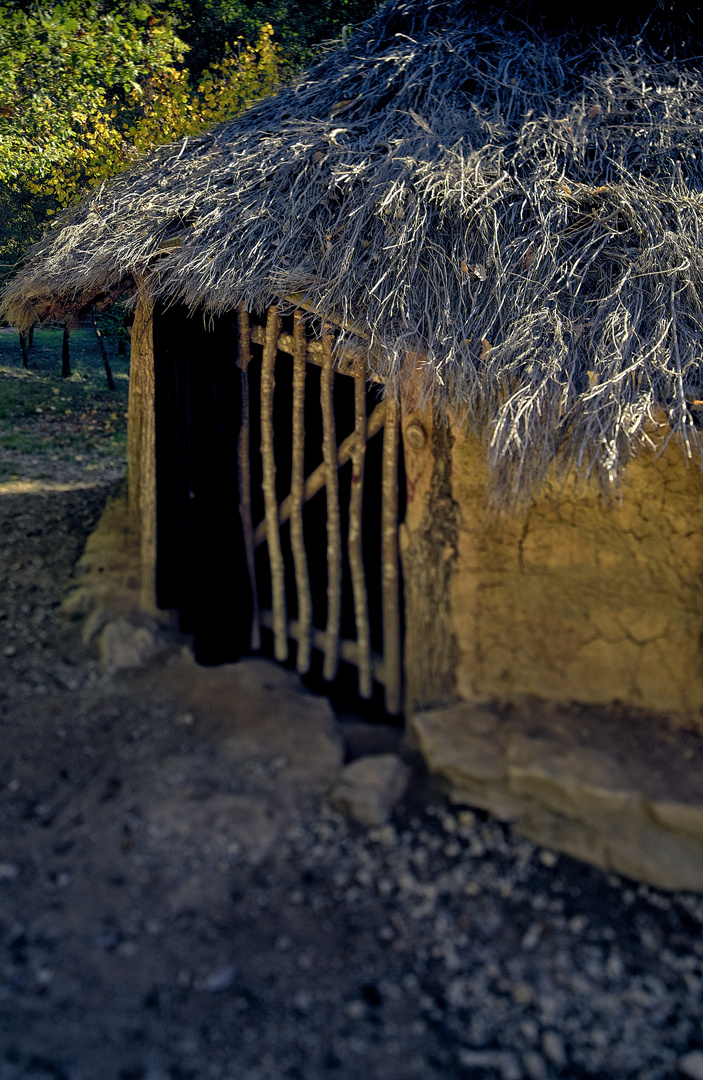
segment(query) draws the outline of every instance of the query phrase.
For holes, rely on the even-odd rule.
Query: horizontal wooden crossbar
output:
[[[356,640],[346,639],[340,639],[339,645],[340,655],[343,660],[358,667],[359,655],[358,644]],[[373,677],[384,686],[385,683],[383,658],[372,651],[370,655],[370,659]],[[317,628],[312,628],[312,643],[314,647],[324,652],[327,637],[326,632]],[[260,609],[260,620],[262,627],[273,631],[273,613],[271,609]],[[288,625],[288,636],[293,640],[298,640],[299,628],[297,620],[289,620]]]
[[[366,364],[367,358],[367,352],[357,347],[346,345],[336,363],[335,369],[337,373],[353,377],[356,366],[360,363]],[[321,341],[312,340],[306,342],[306,361],[321,367],[323,362],[323,346]],[[295,344],[294,335],[283,332],[278,335],[277,349],[291,356],[295,354]],[[251,330],[251,342],[260,345],[264,345],[265,335],[265,330],[264,326],[254,325]],[[367,372],[367,380],[385,385],[385,379]]]

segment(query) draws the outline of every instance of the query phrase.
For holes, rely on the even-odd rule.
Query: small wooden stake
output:
[[[323,358],[321,377],[321,405],[323,425],[323,451],[327,507],[327,564],[328,568],[327,605],[327,622],[323,668],[323,678],[328,681],[333,680],[337,674],[341,620],[341,593],[342,571],[341,528],[338,487],[336,434],[333,401],[333,389],[334,371],[330,336],[326,333],[322,336]]]
[[[261,379],[261,450],[263,473],[262,485],[265,507],[266,533],[271,574],[274,641],[274,655],[277,660],[284,661],[288,659],[288,639],[285,591],[284,564],[280,540],[278,507],[276,493],[276,470],[273,435],[273,403],[275,380],[274,370],[280,326],[280,317],[276,306],[272,305],[268,310],[263,351]]]
[[[364,470],[367,434],[366,399],[366,370],[360,365],[355,371],[355,440],[352,452],[352,475],[349,520],[348,551],[354,601],[357,643],[358,684],[360,697],[367,699],[372,696],[372,688],[368,602],[364,571],[362,545],[362,515]]]
[[[253,651],[258,651],[261,647],[260,621],[255,566],[251,501],[250,438],[250,402],[248,369],[251,359],[249,317],[244,305],[240,304],[238,310],[239,349],[237,362],[241,372],[242,408],[241,424],[238,441],[239,501],[240,516],[242,524],[246,561],[252,596],[252,621],[250,643]]]
[[[384,434],[382,472],[382,600],[383,622],[383,679],[386,691],[386,708],[389,714],[395,715],[401,712],[401,642],[398,544],[398,476],[399,408],[397,399],[390,395],[386,398],[387,410]]]
[[[302,514],[305,490],[304,465],[304,415],[306,356],[305,326],[301,313],[295,312],[293,316],[294,324],[292,443],[292,457],[290,503],[290,528],[291,546],[294,560],[298,607],[297,632],[297,669],[300,674],[308,673],[310,666],[312,613],[312,603],[306,552],[304,542]]]

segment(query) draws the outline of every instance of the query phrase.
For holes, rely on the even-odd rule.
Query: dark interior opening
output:
[[[157,603],[179,611],[181,630],[193,635],[196,660],[205,666],[231,661],[248,654],[252,604],[238,504],[237,443],[241,420],[241,374],[237,364],[237,331],[235,319],[224,315],[209,326],[180,307],[156,312],[154,323],[156,395],[157,513]],[[363,512],[363,552],[368,595],[372,650],[382,653],[381,580],[381,460],[383,435],[379,433],[367,443]],[[327,605],[326,493],[324,488],[304,506],[303,519],[315,627],[325,628]],[[331,684],[321,679],[322,655],[313,648],[311,672],[302,679],[309,689],[329,695],[336,710],[387,722],[381,687],[375,686],[372,701],[358,698],[356,668],[340,661],[338,678]],[[279,352],[276,363],[273,422],[277,493],[280,502],[289,493],[292,434],[292,358]],[[262,347],[252,343],[252,360],[249,368],[252,513],[254,525],[264,518],[261,457],[260,384]],[[323,461],[319,367],[306,365],[305,426],[305,476]],[[348,531],[352,465],[349,461],[338,471],[343,553],[342,602],[342,638],[355,638],[354,606],[346,541]],[[335,375],[333,396],[338,445],[354,428],[354,381],[349,376]],[[281,540],[286,572],[286,598],[289,619],[297,618],[297,599],[289,525],[283,524]],[[255,552],[260,607],[272,606],[267,544]],[[401,451],[399,477],[399,521],[403,521],[406,497]],[[380,388],[371,383],[367,392],[367,416],[381,399]],[[261,655],[273,656],[273,634],[263,629]],[[295,668],[295,642],[291,642],[288,666]]]

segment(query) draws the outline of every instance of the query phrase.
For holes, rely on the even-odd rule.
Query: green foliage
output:
[[[276,90],[281,68],[289,72],[311,59],[314,43],[339,36],[345,26],[363,20],[377,4],[375,0],[155,0],[149,5],[129,0],[66,0],[41,4],[38,0],[6,0],[0,7],[0,285],[10,274],[26,248],[40,237],[49,217],[77,200],[86,189],[107,180],[154,146],[191,135],[237,114],[248,104]],[[274,43],[274,24],[282,45]]]
[[[188,65],[194,77],[223,58],[229,43],[240,38],[248,45],[255,45],[264,24],[269,23],[275,27],[276,38],[281,47],[283,64],[288,68],[308,64],[313,57],[315,44],[342,36],[344,26],[354,26],[368,17],[379,5],[378,0],[152,0],[152,10],[171,16],[181,37],[189,46]]]
[[[191,135],[240,111],[246,104],[276,89],[279,58],[270,23],[257,24],[255,42],[225,43],[217,60],[194,81],[183,63],[188,47],[175,32],[169,17],[153,13],[148,6],[122,0],[108,6],[71,0],[45,7],[15,1],[0,8],[0,279],[7,277],[26,247],[38,238],[51,215],[75,201],[88,188],[105,181],[155,145]]]
[[[111,174],[126,155],[119,123],[115,125],[116,111],[144,94],[146,86],[181,62],[186,48],[167,23],[153,25],[149,8],[132,5],[128,14],[99,14],[96,5],[80,6],[73,0],[46,10],[34,6],[29,12],[0,9],[0,183],[22,183],[66,204],[80,185]],[[71,164],[69,190],[65,188],[66,166]]]

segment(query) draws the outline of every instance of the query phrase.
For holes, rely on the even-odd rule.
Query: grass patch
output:
[[[114,472],[124,466],[126,458],[126,420],[128,389],[128,358],[117,356],[116,343],[107,342],[116,390],[108,390],[102,359],[92,327],[71,332],[71,377],[62,377],[62,329],[47,328],[35,330],[33,348],[29,354],[30,369],[23,368],[18,333],[0,329],[0,479],[31,478],[73,479],[85,472]]]

